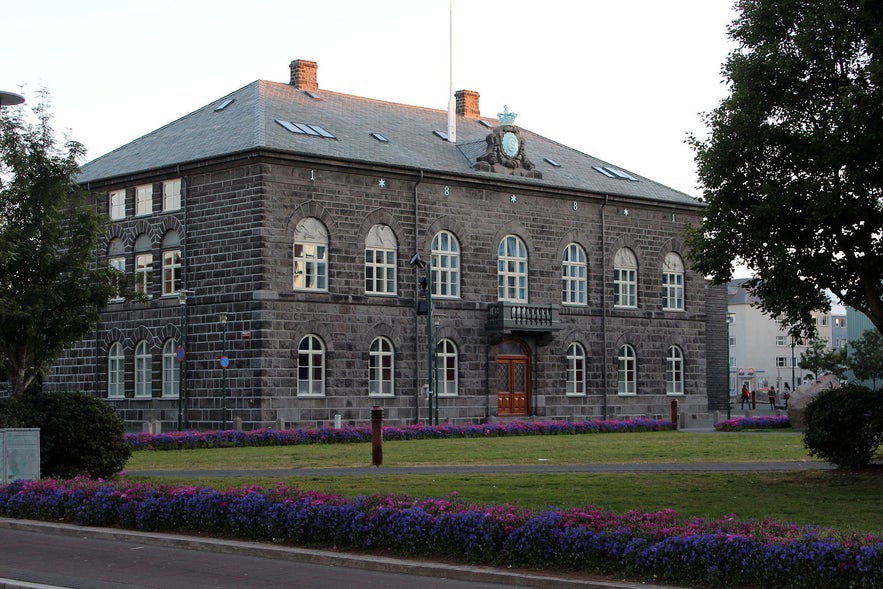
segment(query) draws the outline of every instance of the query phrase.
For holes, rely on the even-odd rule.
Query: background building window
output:
[[[666,393],[670,395],[677,395],[684,394],[684,362],[682,350],[677,346],[671,346],[668,350],[666,362]]]
[[[108,354],[108,398],[117,399],[125,397],[125,368],[124,364],[125,360],[122,346],[119,342],[115,342],[110,347]]]
[[[587,256],[582,247],[575,243],[571,243],[566,247],[562,256],[562,300],[563,304],[586,305],[587,273]]]
[[[586,356],[585,351],[582,345],[574,342],[569,345],[567,352],[567,362],[566,395],[586,395]]]
[[[135,350],[135,397],[144,398],[152,397],[152,359],[146,340],[138,341]]]
[[[437,343],[436,358],[436,375],[439,395],[455,396],[458,392],[458,358],[457,349],[454,343],[448,339],[442,339]]]
[[[636,394],[636,356],[634,348],[627,344],[620,347],[618,355],[618,394]]]
[[[369,352],[369,395],[382,396],[391,396],[394,392],[394,356],[392,343],[386,337],[377,337],[372,341]]]
[[[521,239],[513,235],[509,235],[502,240],[498,249],[498,300],[524,303],[528,302],[528,260],[526,247]]]
[[[136,204],[135,215],[137,216],[148,215],[152,213],[152,209],[153,185],[143,185],[136,188]]]
[[[366,294],[383,295],[392,295],[396,293],[396,263],[397,239],[391,228],[385,225],[375,225],[369,232],[366,241],[365,258]]]
[[[180,391],[180,363],[176,358],[177,342],[173,339],[169,339],[164,343],[162,355],[162,396],[168,398],[175,398],[179,397]]]
[[[109,216],[111,220],[120,220],[125,218],[126,214],[125,206],[126,204],[126,190],[119,190],[117,191],[111,191],[109,195]]]
[[[325,350],[322,340],[314,335],[306,335],[300,342],[298,346],[298,377],[297,394],[303,396],[324,396],[325,370]]]
[[[637,282],[638,278],[637,273],[638,268],[636,255],[629,248],[621,248],[616,254],[614,258],[614,306],[622,308],[637,308]]]
[[[455,298],[460,296],[460,247],[456,238],[451,232],[441,231],[434,236],[431,247],[431,273],[432,297],[448,297]]]
[[[684,302],[684,267],[683,262],[680,256],[673,252],[669,252],[665,257],[663,265],[662,283],[663,291],[663,308],[666,310],[672,310],[683,311],[685,307]]]
[[[170,211],[179,210],[181,207],[181,180],[179,179],[163,181],[163,211]]]
[[[298,290],[304,290],[327,291],[328,265],[328,232],[324,225],[317,218],[308,218],[299,222],[294,233],[293,258],[293,289]]]

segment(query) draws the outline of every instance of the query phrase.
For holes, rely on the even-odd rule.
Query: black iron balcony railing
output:
[[[489,305],[488,311],[487,328],[494,330],[528,331],[541,332],[555,331],[561,328],[559,316],[559,305],[534,305],[511,302],[499,302]]]

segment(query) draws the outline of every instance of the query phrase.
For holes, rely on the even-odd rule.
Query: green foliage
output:
[[[851,342],[852,353],[849,362],[849,366],[857,378],[863,380],[871,380],[873,386],[876,390],[877,380],[883,378],[883,336],[880,332],[872,330],[866,330],[861,338]]]
[[[15,427],[40,428],[41,475],[45,477],[68,478],[87,474],[93,477],[110,477],[122,470],[132,453],[123,438],[125,427],[123,422],[111,407],[100,399],[81,393],[49,393],[29,391],[0,406],[0,426]]]
[[[89,331],[97,321],[101,310],[113,293],[113,270],[95,260],[98,237],[103,231],[103,223],[84,192],[74,181],[79,170],[77,162],[85,153],[83,145],[67,139],[62,146],[57,145],[44,92],[33,110],[38,122],[29,124],[19,108],[3,109],[0,119],[0,271],[0,366],[11,379],[13,396],[36,384],[48,366],[67,348]]]
[[[804,443],[810,454],[843,468],[853,469],[868,466],[883,441],[883,394],[858,385],[851,385],[824,391],[806,406]]]
[[[842,378],[846,370],[846,365],[845,350],[839,348],[835,349],[829,348],[827,342],[819,338],[813,338],[809,343],[809,347],[802,353],[798,362],[798,366],[803,369],[811,371],[817,380],[822,373],[830,373]]]
[[[865,313],[879,330],[883,330],[883,286],[878,269],[883,265],[883,149],[883,46],[883,3],[864,0],[819,0],[812,2],[769,0],[737,0],[738,16],[729,29],[729,36],[737,45],[721,68],[731,91],[705,118],[709,138],[690,137],[707,206],[705,222],[688,233],[692,267],[721,285],[730,279],[735,264],[746,264],[755,274],[744,286],[761,300],[762,310],[792,327],[792,334],[815,334],[812,311],[831,308],[825,291],[831,291],[843,302]]]

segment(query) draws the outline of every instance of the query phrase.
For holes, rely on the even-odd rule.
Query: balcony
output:
[[[510,332],[549,332],[561,330],[558,305],[534,305],[510,302],[500,302],[489,305],[486,327],[490,330],[498,330]]]

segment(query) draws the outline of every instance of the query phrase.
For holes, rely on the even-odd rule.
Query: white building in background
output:
[[[745,382],[751,390],[771,386],[780,391],[787,382],[793,389],[803,383],[808,373],[798,366],[801,356],[807,348],[808,340],[793,341],[786,328],[757,308],[758,299],[750,295],[743,285],[747,278],[731,280],[728,286],[729,369],[729,390],[731,396],[735,396]],[[815,314],[818,336],[826,341],[829,347],[843,347],[847,340],[846,329],[847,321],[846,312],[835,311]]]

